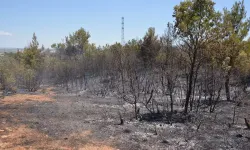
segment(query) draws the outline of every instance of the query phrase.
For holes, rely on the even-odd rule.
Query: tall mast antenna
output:
[[[124,17],[122,17],[122,22],[121,35],[121,44],[124,45],[125,44],[124,33]]]

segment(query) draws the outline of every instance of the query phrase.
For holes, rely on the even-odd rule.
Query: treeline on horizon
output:
[[[6,54],[0,58],[0,80],[1,90],[6,91],[16,91],[17,89],[24,88],[31,92],[38,90],[42,84],[51,84],[63,87],[68,91],[76,89],[89,89],[104,96],[110,93],[114,93],[121,99],[128,103],[132,104],[134,109],[134,117],[138,118],[140,111],[140,106],[145,107],[152,114],[156,113],[175,112],[175,104],[180,103],[183,107],[183,112],[187,114],[194,111],[198,112],[202,107],[202,100],[208,100],[207,107],[210,112],[214,112],[219,101],[224,100],[238,102],[244,101],[248,93],[247,88],[250,80],[250,39],[247,39],[250,26],[250,19],[246,17],[246,10],[243,1],[236,2],[230,9],[226,8],[221,11],[216,11],[214,7],[216,3],[211,0],[186,0],[174,7],[173,17],[176,19],[173,23],[169,22],[165,32],[162,36],[156,35],[154,27],[149,28],[144,37],[138,40],[132,39],[125,44],[117,43],[101,47],[97,47],[94,43],[89,43],[90,33],[82,28],[65,37],[64,42],[52,44],[52,48],[57,50],[53,53],[40,47],[35,33],[30,44],[21,52]]]

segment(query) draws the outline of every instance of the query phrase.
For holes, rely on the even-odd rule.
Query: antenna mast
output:
[[[121,35],[121,44],[124,45],[125,44],[124,35],[124,17],[122,17],[122,22]]]

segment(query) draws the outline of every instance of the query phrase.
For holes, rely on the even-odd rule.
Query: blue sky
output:
[[[145,33],[149,27],[155,27],[157,34],[162,35],[165,29],[168,21],[173,21],[172,15],[174,6],[180,3],[181,0],[21,0],[1,0],[0,7],[0,47],[16,47],[21,48],[27,46],[32,36],[33,32],[35,32],[38,38],[40,44],[44,44],[47,49],[52,43],[59,42],[67,35],[77,30],[82,27],[89,31],[91,35],[90,42],[96,43],[98,45],[111,44],[117,41],[119,42],[121,38],[121,16],[125,17],[125,39],[126,41],[133,38],[141,38]],[[230,8],[236,0],[215,0],[216,4],[216,9],[220,10],[225,7]],[[246,10],[250,10],[250,0],[245,0]]]

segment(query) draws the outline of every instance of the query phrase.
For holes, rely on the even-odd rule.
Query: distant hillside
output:
[[[20,50],[24,50],[22,48],[0,48],[0,53],[7,52],[17,52],[18,49]]]

